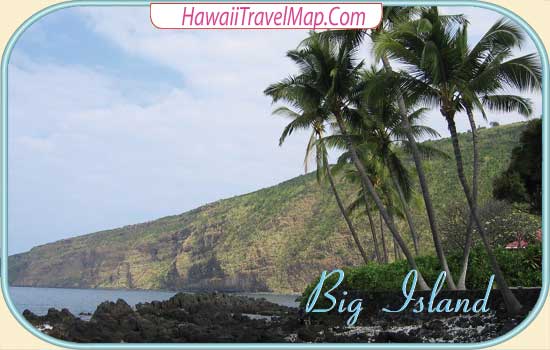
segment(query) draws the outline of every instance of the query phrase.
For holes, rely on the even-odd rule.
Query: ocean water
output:
[[[119,289],[76,289],[54,288],[10,287],[9,292],[12,301],[20,313],[27,309],[38,315],[45,315],[50,307],[58,309],[66,308],[77,317],[81,313],[93,313],[98,305],[105,301],[115,301],[118,299],[124,299],[129,305],[134,306],[141,302],[150,302],[156,300],[162,301],[168,299],[177,293],[176,292],[168,291],[127,290]],[[299,303],[296,301],[297,295],[287,295],[267,293],[233,293],[236,295],[246,296],[254,298],[264,298],[271,302],[290,307],[297,307]]]

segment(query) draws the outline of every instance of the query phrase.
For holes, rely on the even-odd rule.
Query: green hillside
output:
[[[289,292],[300,292],[321,270],[359,264],[361,260],[347,231],[328,187],[318,185],[312,173],[248,194],[218,201],[179,215],[166,217],[153,221],[67,239],[33,248],[28,252],[9,257],[9,279],[10,285],[95,288],[187,289],[208,289]],[[511,149],[515,146],[525,123],[518,123],[509,125],[480,130],[481,158],[480,200],[490,197],[492,178],[507,166]],[[437,210],[441,211],[445,204],[464,198],[458,184],[453,160],[434,159],[425,162],[430,186]],[[414,209],[415,220],[421,231],[421,244],[426,252],[432,244],[422,205]],[[459,135],[464,150],[465,166],[471,167],[471,147],[469,133]],[[355,218],[366,247],[370,249],[366,222]],[[448,139],[428,141],[451,155],[451,145]],[[406,234],[406,224],[398,223],[399,228]],[[350,192],[348,186],[341,186],[343,193]]]

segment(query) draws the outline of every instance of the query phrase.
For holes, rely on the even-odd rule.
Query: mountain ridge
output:
[[[328,186],[316,184],[314,174],[309,173],[252,192],[215,201],[185,212],[141,223],[81,235],[34,247],[27,252],[9,256],[9,283],[14,286],[89,288],[132,288],[146,289],[298,292],[323,270],[361,264],[361,259],[345,226]],[[516,123],[480,130],[481,172],[480,199],[489,198],[491,179],[506,167],[510,151],[517,141],[525,123]],[[460,190],[453,178],[456,174],[454,163],[437,159],[425,161],[426,169],[433,197],[456,198]],[[416,207],[413,211],[426,248],[430,249],[431,243],[423,209]],[[372,252],[367,224],[363,217],[355,217],[354,221],[368,250]],[[471,159],[469,133],[462,133],[460,137],[467,167]],[[448,139],[427,141],[450,154],[450,143]],[[340,182],[339,188],[348,204],[351,186]],[[405,223],[398,223],[399,228],[408,239]]]

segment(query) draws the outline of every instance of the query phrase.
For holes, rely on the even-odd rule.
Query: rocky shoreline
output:
[[[345,316],[333,312],[305,315],[303,309],[281,306],[264,300],[218,293],[178,294],[167,300],[136,304],[134,309],[123,300],[101,303],[90,317],[78,317],[65,310],[50,309],[46,315],[40,317],[25,309],[23,316],[39,330],[55,338],[82,343],[178,343],[225,342],[230,343],[327,342],[331,343],[346,342],[406,343],[417,342],[479,342],[493,339],[508,332],[522,321],[537,301],[540,289],[525,289],[518,289],[514,292],[526,310],[521,316],[511,317],[504,312],[504,306],[498,291],[493,291],[490,301],[490,311],[482,314],[460,313],[443,314],[413,313],[408,310],[392,314],[380,312],[382,308],[391,305],[398,305],[403,297],[396,293],[359,293],[366,301],[363,315],[353,327],[345,327]],[[463,292],[442,292],[442,297],[475,297],[483,291],[467,291]]]

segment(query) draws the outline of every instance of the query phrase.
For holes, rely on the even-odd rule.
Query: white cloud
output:
[[[138,55],[165,65],[181,73],[194,93],[206,92],[226,95],[231,92],[227,89],[238,89],[243,94],[255,96],[265,88],[267,84],[293,70],[289,61],[282,58],[288,49],[295,47],[306,34],[306,31],[247,31],[243,30],[219,31],[195,31],[157,30],[150,24],[148,8],[84,8],[80,11],[87,19],[87,23],[96,31],[129,53]]]
[[[300,174],[307,135],[299,134],[289,139],[282,149],[276,144],[285,121],[270,116],[272,107],[261,91],[269,84],[293,72],[295,68],[283,55],[306,35],[306,31],[219,31],[197,32],[156,30],[149,23],[148,8],[83,7],[79,12],[87,25],[127,53],[170,68],[183,79],[183,85],[167,87],[141,80],[118,80],[100,68],[37,62],[16,50],[9,66],[9,125],[10,233],[10,252],[20,251],[35,245],[64,237],[146,220],[190,209],[206,202],[258,189]],[[434,111],[426,122],[446,135],[446,126],[442,118]],[[459,128],[465,130],[466,118],[460,118]],[[504,117],[490,117],[502,122]],[[473,28],[478,20],[471,20]]]
[[[259,38],[249,33],[241,33],[238,40],[214,51],[196,49],[203,54],[192,58],[183,52],[185,45],[178,46],[177,39],[172,37],[160,46],[176,40],[170,49],[177,53],[177,57],[168,61],[185,78],[185,85],[173,87],[168,93],[158,93],[154,84],[144,87],[143,96],[150,95],[146,101],[126,96],[129,82],[117,80],[100,70],[79,66],[41,65],[20,53],[12,57],[9,74],[10,104],[10,232],[18,232],[9,251],[19,251],[35,244],[94,230],[147,220],[193,208],[206,202],[254,190],[282,181],[300,174],[306,137],[290,138],[283,148],[278,148],[277,141],[285,121],[271,116],[272,107],[262,91],[268,84],[286,75],[292,67],[284,64],[283,53],[298,41],[288,35],[276,45],[266,43],[258,54],[246,49],[246,44]],[[194,44],[198,48],[212,45],[202,39]],[[157,57],[165,57],[166,53],[157,49]],[[230,51],[230,56],[221,55],[225,49]],[[115,18],[126,18],[121,13]],[[36,218],[28,224],[30,216]]]
[[[227,94],[229,89],[237,89],[243,93],[253,95],[262,89],[269,83],[293,71],[294,67],[283,56],[285,51],[295,46],[306,34],[302,31],[209,31],[203,32],[154,29],[149,23],[148,10],[133,8],[129,13],[127,8],[83,8],[83,12],[89,23],[95,30],[127,51],[166,65],[180,72],[196,93],[207,92],[212,95]],[[463,13],[470,22],[469,28],[470,40],[474,44],[501,15],[491,10],[474,7],[442,7],[441,12],[446,14]],[[436,111],[432,111],[425,121],[443,135],[448,135],[446,122]],[[491,113],[489,120],[507,123],[525,120],[522,116],[515,114]],[[539,116],[541,112],[541,93],[523,93],[534,101],[534,116]],[[517,55],[536,51],[532,41],[527,37],[522,51],[517,50]],[[458,115],[457,126],[460,131],[468,130],[468,123],[465,115]],[[362,53],[370,52],[368,42]],[[479,125],[489,124],[479,117]],[[258,67],[257,61],[265,63]],[[115,16],[112,11],[120,11]],[[372,61],[367,59],[368,65]],[[219,69],[213,66],[224,67]]]

